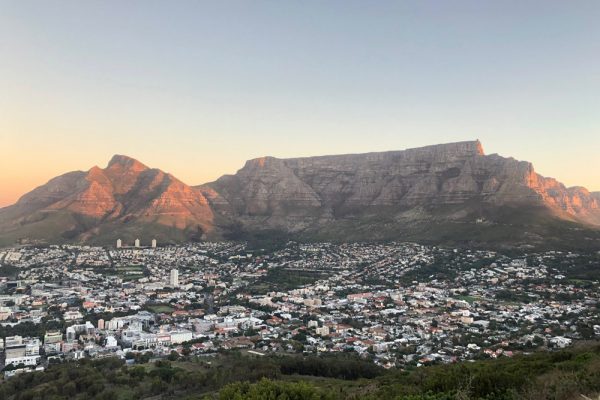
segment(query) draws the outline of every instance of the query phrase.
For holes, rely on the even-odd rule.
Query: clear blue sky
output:
[[[0,205],[11,203],[22,193],[60,173],[105,164],[113,153],[124,153],[173,173],[189,184],[199,184],[240,168],[246,159],[266,155],[282,157],[400,149],[430,144],[480,138],[486,151],[532,161],[541,174],[558,178],[569,185],[584,185],[600,191],[600,1],[309,1],[52,1],[0,0],[0,194]]]

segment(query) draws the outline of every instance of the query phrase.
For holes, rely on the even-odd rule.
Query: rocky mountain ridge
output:
[[[554,179],[538,175],[530,163],[500,156],[496,154],[486,155],[480,141],[466,141],[398,151],[282,159],[267,156],[250,160],[234,175],[226,175],[213,182],[192,188],[171,175],[125,156],[115,155],[105,168],[93,167],[88,172],[78,171],[64,174],[25,195],[14,205],[0,210],[0,241],[7,243],[31,240],[56,241],[113,242],[118,236],[128,240],[152,235],[165,242],[227,238],[245,238],[264,232],[310,240],[426,240],[436,242],[489,240],[538,243],[566,227],[594,231],[600,224],[600,193],[592,193],[581,187],[566,187]]]
[[[145,230],[164,241],[185,240],[188,236],[209,235],[214,231],[213,213],[206,198],[198,191],[185,184],[170,174],[148,167],[136,160],[126,156],[115,155],[104,169],[95,166],[86,172],[76,171],[59,176],[21,197],[15,205],[0,210],[0,236],[8,236],[17,239],[42,239],[50,242],[66,240],[87,241],[119,233],[132,242],[135,237],[144,235]]]

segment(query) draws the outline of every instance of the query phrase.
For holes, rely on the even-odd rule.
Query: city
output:
[[[153,360],[195,356],[211,358],[225,351],[242,351],[252,355],[350,353],[384,368],[407,368],[489,358],[511,357],[541,349],[561,349],[575,342],[600,338],[599,288],[598,271],[581,270],[581,265],[597,265],[600,255],[554,251],[509,255],[494,251],[472,250],[405,243],[368,244],[290,243],[277,250],[252,249],[240,242],[209,242],[172,246],[121,246],[112,247],[57,245],[42,247],[17,247],[0,250],[0,307],[3,371],[5,378],[21,373],[44,370],[49,364],[88,358],[118,357],[133,365],[145,357]]]

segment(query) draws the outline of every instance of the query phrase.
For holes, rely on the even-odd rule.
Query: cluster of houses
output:
[[[168,356],[174,351],[182,355],[214,353],[220,349],[248,349],[257,354],[294,353],[354,352],[386,368],[489,357],[505,357],[537,347],[562,348],[577,340],[600,336],[598,280],[569,279],[569,266],[578,265],[592,256],[558,252],[534,253],[511,258],[496,252],[444,248],[407,243],[369,244],[291,243],[279,251],[249,251],[243,243],[223,242],[161,247],[132,247],[110,248],[79,246],[24,247],[0,250],[0,324],[5,375],[44,368],[48,363],[87,357],[119,356],[134,362],[136,355],[151,352],[153,357]],[[42,327],[28,332],[24,327]]]

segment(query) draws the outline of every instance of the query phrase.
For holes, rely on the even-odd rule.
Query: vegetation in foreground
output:
[[[163,360],[148,362],[149,357],[139,360],[140,364],[128,366],[120,359],[110,358],[52,365],[44,372],[21,374],[7,380],[0,385],[0,399],[28,400],[89,399],[215,399],[223,400],[254,399],[281,399],[298,400],[311,399],[466,400],[568,400],[596,396],[600,393],[600,344],[594,344],[556,352],[541,352],[525,356],[450,365],[437,365],[405,371],[380,369],[369,362],[347,355],[316,357],[253,357],[235,352],[215,357],[180,359],[174,354],[170,361]]]

